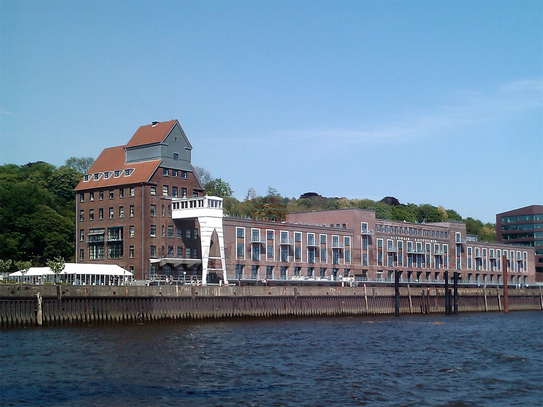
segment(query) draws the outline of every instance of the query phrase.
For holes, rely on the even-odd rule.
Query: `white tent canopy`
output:
[[[58,277],[61,281],[74,284],[104,285],[119,284],[123,284],[131,281],[133,277],[133,273],[116,265],[103,264],[65,263],[65,267]],[[26,273],[19,271],[9,274],[9,279],[35,283],[40,282],[53,281],[56,277],[52,270],[48,267],[30,267]]]

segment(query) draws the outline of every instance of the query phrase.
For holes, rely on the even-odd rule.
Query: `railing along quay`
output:
[[[399,286],[397,296],[394,287],[377,287],[359,283],[357,287],[345,286],[204,286],[182,285],[140,286],[97,286],[0,284],[0,328],[130,323],[147,323],[155,321],[180,321],[249,318],[279,318],[394,314],[397,308],[398,314],[441,313],[446,312],[447,298],[445,288],[433,286],[421,287]],[[477,312],[504,311],[503,289],[498,287],[458,288],[457,312]],[[519,289],[508,288],[509,311],[543,310],[543,295],[541,287]]]

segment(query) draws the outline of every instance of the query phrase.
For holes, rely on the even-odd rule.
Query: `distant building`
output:
[[[534,248],[535,258],[535,277],[537,282],[543,282],[543,205],[532,205],[504,212],[496,214],[496,237],[499,242],[528,246]]]
[[[347,278],[362,281],[393,281],[394,270],[400,270],[402,280],[412,282],[442,282],[446,274],[459,273],[462,282],[472,284],[502,284],[503,255],[509,272],[508,284],[528,284],[534,282],[534,249],[528,246],[481,242],[466,235],[466,227],[462,222],[410,223],[376,218],[374,210],[346,209],[286,214],[286,222],[279,222],[229,217],[223,215],[221,198],[203,196],[203,188],[191,163],[191,145],[177,120],[142,125],[126,145],[104,149],[76,187],[76,262],[82,263],[116,264],[133,273],[136,279],[152,279],[199,280],[204,284],[230,281],[289,280],[339,280]]]

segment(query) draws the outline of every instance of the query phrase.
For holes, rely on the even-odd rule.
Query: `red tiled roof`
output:
[[[97,159],[96,159],[87,172],[90,177],[89,181],[82,179],[75,188],[76,191],[81,190],[108,187],[132,183],[136,183],[147,182],[155,172],[161,160],[153,160],[129,164],[125,164],[125,153],[124,146],[117,146],[104,149]],[[118,178],[111,174],[108,179],[105,179],[103,173],[106,171],[114,171],[116,170],[122,170],[122,173]],[[134,169],[129,176],[125,176],[124,169]],[[96,173],[102,173],[99,179],[95,180],[93,175]]]
[[[156,125],[151,124],[140,126],[126,145],[128,147],[132,146],[149,144],[153,143],[160,142],[166,137],[174,125],[178,120],[171,120],[169,121],[161,122],[157,122]]]

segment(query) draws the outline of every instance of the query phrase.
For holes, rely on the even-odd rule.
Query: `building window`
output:
[[[150,225],[150,236],[152,237],[156,237],[156,225]]]
[[[169,170],[165,168],[163,168],[163,176],[168,177],[169,175]]]
[[[154,196],[155,194],[156,196],[156,187],[152,186],[150,188],[150,195]]]
[[[135,189],[134,187],[130,187],[129,190],[129,195],[130,197],[134,197],[135,195]]]
[[[104,192],[103,191],[99,191],[99,200],[103,200],[104,196]]]
[[[155,217],[157,216],[156,211],[156,206],[155,204],[151,204],[150,207],[150,215],[151,217]]]
[[[182,238],[182,229],[180,228],[176,228],[176,237],[178,238]]]
[[[283,262],[287,262],[288,260],[288,246],[282,245],[280,249],[280,261]]]
[[[191,248],[188,248],[187,246],[186,251],[185,257],[187,258],[191,258]]]
[[[256,280],[258,277],[258,270],[259,266],[255,265],[251,265],[251,279],[252,279]]]
[[[80,210],[80,214],[79,219],[80,221],[84,221],[84,210]]]
[[[178,187],[176,186],[172,186],[172,197],[178,197]]]
[[[84,260],[84,249],[80,249],[79,252],[79,260]]]
[[[92,201],[90,202],[94,201],[94,192],[90,192],[89,195],[89,201]]]
[[[113,190],[109,190],[109,196],[108,194],[109,199],[113,199],[114,197],[114,192]]]
[[[102,220],[104,216],[104,212],[103,208],[99,208],[99,220]]]
[[[134,226],[132,225],[130,225],[129,228],[129,236],[130,238],[134,238],[135,234]]]
[[[156,245],[151,245],[150,248],[150,257],[156,257]]]
[[[236,264],[235,267],[235,278],[238,279],[242,279],[243,277],[243,272],[244,266],[240,264]]]
[[[243,259],[244,257],[244,247],[243,243],[237,243],[237,254],[236,254],[238,259]]]
[[[186,198],[187,196],[187,188],[183,187],[181,189],[181,196],[182,198]]]
[[[173,238],[174,236],[174,230],[173,225],[168,225],[168,236],[169,238]]]
[[[124,206],[119,206],[119,218],[124,218]]]
[[[129,258],[133,258],[134,256],[134,246],[132,245],[130,246],[129,247]]]
[[[118,192],[119,192],[119,198],[123,198],[124,196],[124,189],[122,188],[120,188]]]
[[[169,189],[168,185],[163,185],[162,189],[163,191],[163,196],[168,196],[169,192]]]
[[[129,217],[134,217],[134,205],[130,205],[129,208]]]
[[[94,211],[93,209],[89,209],[89,219],[91,222],[94,218]]]
[[[172,177],[176,177],[177,179],[178,175],[178,171],[174,169],[172,169]]]
[[[260,254],[259,245],[257,244],[253,245],[252,246],[252,260],[255,261],[259,261]]]
[[[269,259],[273,259],[274,257],[273,249],[273,245],[267,245],[267,256]]]
[[[237,237],[239,238],[243,238],[244,236],[244,228],[239,227],[237,228],[236,229]]]
[[[114,209],[113,207],[109,207],[109,217],[111,220],[114,216]]]
[[[79,196],[79,200],[80,202],[84,202],[84,193],[80,193]]]
[[[187,172],[185,171],[181,171],[181,178],[187,179]]]
[[[266,279],[272,279],[273,277],[273,266],[266,266]]]
[[[184,257],[183,256],[182,251],[182,246],[177,246],[176,252],[177,250],[176,256],[180,258]]]
[[[188,239],[191,237],[191,231],[188,227],[185,232],[185,238]]]
[[[80,241],[84,241],[84,229],[80,229],[79,238]]]

